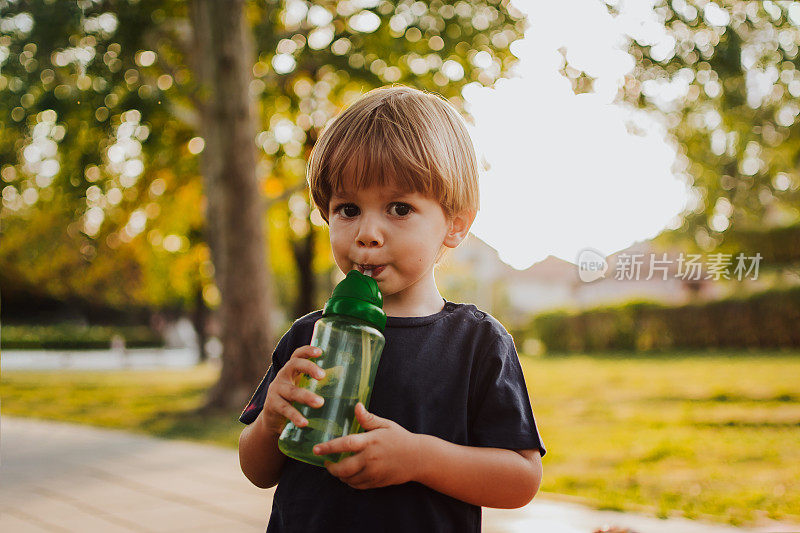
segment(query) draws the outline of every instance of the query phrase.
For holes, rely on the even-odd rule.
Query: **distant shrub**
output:
[[[645,351],[658,351],[680,349],[753,348],[800,348],[800,288],[793,289],[768,291],[742,298],[733,298],[713,302],[671,306],[646,302],[634,302],[616,306],[600,307],[579,312],[554,311],[535,316],[528,325],[515,332],[519,344],[527,338],[538,338],[548,352]]]
[[[58,349],[69,350],[92,349],[104,349],[109,348],[113,336],[118,335],[125,339],[125,347],[132,348],[161,347],[164,343],[162,338],[146,326],[122,326],[118,327],[96,326],[80,326],[71,324],[43,325],[3,325],[0,329],[0,346],[4,349]]]

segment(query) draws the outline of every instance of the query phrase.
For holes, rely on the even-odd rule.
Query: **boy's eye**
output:
[[[359,213],[359,208],[354,204],[343,204],[336,207],[334,211],[339,212],[346,218],[356,217]]]
[[[414,209],[410,205],[403,203],[395,203],[390,206],[390,211],[393,210],[393,214],[397,215],[402,217],[407,215]]]
[[[338,214],[344,218],[353,218],[360,215],[360,209],[356,204],[349,203],[339,205],[334,208],[333,212]],[[414,210],[412,206],[408,204],[400,202],[395,202],[389,205],[389,213],[394,216],[400,217],[404,217],[411,213]]]

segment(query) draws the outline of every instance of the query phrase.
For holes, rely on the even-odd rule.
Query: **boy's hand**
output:
[[[287,362],[278,372],[268,389],[262,413],[263,421],[269,432],[280,435],[288,418],[298,427],[306,426],[308,422],[290,402],[298,402],[317,408],[323,406],[324,398],[307,390],[296,386],[296,380],[303,373],[315,379],[322,379],[325,375],[325,371],[308,358],[320,356],[322,352],[319,348],[306,345],[296,349]]]
[[[340,437],[315,446],[314,453],[320,455],[344,452],[354,452],[355,454],[339,461],[339,463],[325,462],[327,470],[342,481],[355,489],[365,489],[405,483],[414,479],[418,471],[420,458],[418,436],[408,431],[398,424],[388,419],[382,418],[368,412],[362,403],[358,402],[354,411],[358,420],[365,432]]]

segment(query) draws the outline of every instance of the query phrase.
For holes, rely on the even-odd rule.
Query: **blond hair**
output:
[[[448,218],[467,210],[479,211],[478,167],[474,149],[463,118],[445,98],[436,94],[400,85],[393,85],[370,90],[340,114],[324,128],[312,151],[307,171],[307,176],[312,198],[326,223],[331,193],[344,189],[345,184],[358,189],[375,185],[392,185],[431,197],[438,201]]]

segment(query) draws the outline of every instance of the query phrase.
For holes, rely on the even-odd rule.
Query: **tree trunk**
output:
[[[208,353],[206,347],[208,336],[207,334],[208,328],[207,324],[208,320],[209,310],[204,301],[202,286],[198,285],[195,291],[195,307],[192,313],[192,321],[197,335],[199,362],[204,364],[208,359]]]
[[[213,98],[214,82],[217,77],[216,58],[210,52],[212,48],[212,15],[209,2],[202,0],[192,0],[190,14],[193,30],[193,50],[192,61],[198,89],[199,110],[201,131],[205,144],[200,160],[200,164],[205,194],[205,222],[204,227],[205,237],[210,249],[216,282],[218,287],[225,275],[224,239],[225,235],[221,222],[223,210],[222,206],[224,195],[222,189],[224,182],[220,177],[224,167],[221,136],[222,132],[214,120],[217,103]]]
[[[314,239],[315,233],[313,224],[309,221],[308,225],[309,229],[305,236],[292,241],[293,253],[298,273],[299,289],[294,311],[294,316],[298,318],[315,310],[315,290],[316,286],[313,268]]]
[[[250,31],[245,18],[243,0],[193,0],[192,6],[199,79],[205,104],[202,110],[202,126],[205,142],[203,171],[206,175],[208,218],[216,280],[222,296],[220,311],[223,350],[221,375],[207,398],[207,408],[242,408],[265,372],[272,347],[270,316],[272,294],[267,265],[267,250],[263,228],[263,203],[255,173],[256,155],[253,107],[249,91],[254,53]]]

